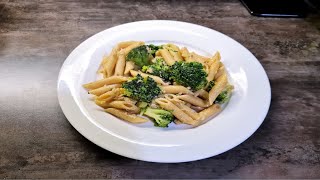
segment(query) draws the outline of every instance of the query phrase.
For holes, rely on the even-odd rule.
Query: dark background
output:
[[[251,16],[238,0],[216,1],[206,0],[166,1],[154,0],[124,1],[89,1],[55,0],[39,1],[0,0],[0,178],[320,178],[320,63],[320,24],[319,15],[315,14],[303,19],[260,18]],[[98,147],[84,138],[70,125],[60,109],[57,97],[56,86],[59,70],[68,54],[79,44],[92,35],[107,28],[124,23],[151,19],[166,19],[184,21],[203,25],[221,32],[237,40],[250,50],[260,61],[269,76],[272,88],[272,101],[269,113],[261,127],[246,141],[232,150],[212,158],[195,162],[176,164],[161,164],[138,161],[119,156]]]

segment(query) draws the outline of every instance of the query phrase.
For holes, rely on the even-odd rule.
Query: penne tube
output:
[[[143,42],[139,41],[123,41],[125,42],[120,42],[118,45],[119,48],[122,49],[126,48],[131,45],[135,43],[139,43],[143,44]]]
[[[94,94],[92,95],[100,96],[100,95],[105,93],[106,92],[111,90],[115,88],[120,88],[121,86],[121,84],[112,84],[110,85],[105,85],[99,88],[95,89],[89,91],[89,94]]]
[[[211,106],[219,94],[223,91],[227,84],[227,76],[225,72],[224,74],[223,74],[218,78],[217,79],[215,82],[215,84],[209,92],[209,102]]]
[[[149,120],[140,117],[136,115],[127,113],[127,112],[113,108],[108,108],[106,109],[105,110],[105,111],[119,118],[132,123],[144,123],[148,121]]]
[[[137,103],[137,101],[128,97],[122,96],[116,96],[114,99],[114,101],[123,101],[135,104]]]
[[[159,98],[155,100],[160,106],[162,108],[166,110],[171,111],[174,116],[179,120],[184,123],[192,125],[195,125],[196,123],[196,121],[194,120],[188,115],[175,105],[171,102],[168,100],[164,98]]]
[[[193,106],[189,107],[197,112],[199,112],[205,109],[204,107],[195,106],[191,105]]]
[[[124,50],[120,50],[117,55],[118,56],[118,60],[116,64],[114,75],[117,76],[122,76],[124,73],[124,71],[126,63],[125,57]]]
[[[133,49],[137,47],[141,46],[145,43],[143,42],[136,42],[128,46],[124,49],[124,52],[125,56]]]
[[[191,53],[191,58],[195,61],[199,62],[203,64],[207,61],[209,60],[209,58],[202,56],[194,52]]]
[[[204,69],[207,74],[208,74],[207,78],[207,80],[210,73],[210,69],[209,65],[205,63],[206,64],[203,64]]]
[[[105,109],[106,108],[108,107],[108,103],[113,100],[112,99],[111,97],[110,99],[102,100],[95,99],[95,103],[99,106]]]
[[[220,63],[219,61],[215,61],[210,65],[209,72],[207,77],[207,81],[210,82],[210,81],[214,80],[214,78],[219,68],[220,64]]]
[[[108,61],[108,57],[110,56],[104,55],[100,64],[100,66],[102,66]]]
[[[156,83],[164,85],[166,85],[168,84],[164,82],[161,78],[157,76],[151,75],[144,73],[132,70],[130,70],[130,74],[135,77],[136,76],[139,74],[144,78],[148,77],[148,76],[153,79]]]
[[[116,88],[111,91],[105,92],[107,93],[102,94],[96,98],[97,100],[102,101],[102,100],[107,101],[114,99],[114,98],[119,96],[123,91],[123,89],[121,88]]]
[[[183,103],[185,102],[181,100],[178,98],[179,97],[173,94],[166,94],[165,93],[164,98],[169,100],[170,101],[174,103]]]
[[[220,65],[220,68],[219,68],[217,73],[216,74],[214,78],[215,79],[219,78],[221,75],[225,73],[225,69],[223,65]]]
[[[99,73],[103,73],[105,76],[104,69],[104,64],[108,61],[109,57],[110,56],[103,56],[103,58],[100,64],[99,68],[97,72]]]
[[[140,109],[140,108],[135,105],[131,100],[131,102],[129,101],[113,101],[109,103],[108,103],[106,107],[110,108],[114,108],[123,110],[133,113],[139,113]]]
[[[164,94],[191,94],[191,95],[194,93],[187,88],[183,86],[175,85],[169,85],[167,86],[160,86],[161,89]]]
[[[209,93],[206,91],[202,89],[199,90],[194,93],[194,96],[198,97],[198,96],[204,99],[208,99],[209,97]]]
[[[96,81],[88,83],[83,85],[83,87],[90,90],[95,89],[101,87],[105,85],[116,84],[121,83],[128,80],[129,79],[128,77],[118,76],[113,76],[106,78]]]
[[[209,106],[208,102],[201,99],[197,97],[190,95],[181,95],[176,97],[180,98],[179,99],[189,103],[196,106],[203,107],[207,107]]]
[[[191,62],[194,60],[191,59],[191,55],[187,48],[185,47],[184,47],[180,50],[181,54],[181,55],[186,62]]]
[[[217,51],[213,56],[213,57],[207,59],[205,62],[207,64],[210,66],[211,66],[211,64],[217,61],[219,62],[221,58],[220,53]]]
[[[97,73],[99,73],[103,74],[104,79],[106,76],[104,71],[104,67],[103,66],[99,66]]]
[[[158,49],[155,53],[155,56],[157,56],[161,57],[160,51]]]
[[[173,44],[168,44],[166,45],[167,49],[175,61],[182,61],[183,59],[181,55],[181,53],[179,47]]]
[[[124,75],[130,75],[130,70],[133,70],[135,66],[134,62],[130,61],[126,61],[125,70],[124,71]]]
[[[160,49],[159,51],[161,55],[164,59],[167,65],[168,64],[170,66],[174,64],[175,62],[175,61],[167,49]]]
[[[105,65],[104,63],[104,67],[105,77],[109,77],[113,75],[115,66],[116,66],[117,60],[117,53],[119,49],[119,47],[117,46],[113,48],[112,51],[108,57],[108,60],[107,58]]]
[[[199,120],[200,118],[199,114],[188,106],[182,103],[174,102],[173,102],[175,105],[188,115],[193,119],[195,120]]]
[[[205,109],[200,112],[199,111],[200,120],[199,118],[199,123],[200,123],[212,116],[216,115],[217,114],[221,111],[221,109],[220,105],[216,104],[214,104]]]
[[[221,60],[221,56],[219,51],[217,51],[213,57],[212,56],[211,61],[214,61],[212,62],[216,61],[220,61]]]
[[[173,122],[178,125],[181,124],[183,124],[183,122],[182,122],[177,119],[176,118]]]

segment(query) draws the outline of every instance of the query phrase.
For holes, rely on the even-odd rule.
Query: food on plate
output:
[[[126,121],[133,123],[143,123],[151,120],[158,127],[168,127],[170,123],[181,124],[188,124],[194,126],[198,126],[221,111],[221,105],[228,102],[232,96],[233,87],[228,81],[226,70],[221,60],[220,52],[216,52],[212,57],[206,57],[190,51],[185,47],[180,47],[172,43],[160,45],[146,44],[141,41],[125,41],[116,45],[108,55],[103,57],[98,72],[102,74],[104,78],[82,85],[88,92],[94,96],[94,100],[96,104],[105,109],[106,112]]]

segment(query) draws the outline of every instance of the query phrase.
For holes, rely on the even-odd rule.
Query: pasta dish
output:
[[[96,104],[105,109],[106,112],[123,120],[133,123],[143,123],[148,121],[152,121],[156,127],[168,127],[170,123],[198,126],[204,122],[210,117],[217,115],[221,110],[221,105],[229,101],[233,90],[233,86],[229,84],[225,67],[221,61],[220,53],[216,52],[212,57],[205,57],[194,52],[190,52],[186,47],[179,47],[172,43],[160,45],[146,44],[140,41],[127,41],[118,43],[111,51],[108,56],[104,56],[97,72],[103,75],[102,79],[82,85],[90,94],[94,95],[94,100]]]

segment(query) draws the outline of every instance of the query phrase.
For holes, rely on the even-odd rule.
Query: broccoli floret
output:
[[[215,81],[213,80],[211,81],[207,84],[206,91],[208,91],[209,92],[215,84]]]
[[[151,54],[154,58],[155,56],[156,51],[163,48],[162,46],[158,46],[151,44],[149,45],[147,45],[147,47],[149,54]]]
[[[233,87],[234,86],[228,85],[225,90],[220,93],[216,99],[214,103],[222,104],[228,102],[230,99]]]
[[[137,105],[140,109],[140,115],[144,115],[143,114],[148,106],[148,103],[144,102],[138,102]]]
[[[122,86],[125,89],[124,94],[124,95],[132,98],[139,101],[146,102],[148,103],[152,101],[152,99],[159,95],[161,93],[161,89],[158,87],[156,82],[151,78],[150,77],[144,78],[139,74],[136,77],[131,80],[128,81],[123,83]]]
[[[175,62],[171,67],[172,79],[177,83],[184,86],[189,87],[193,90],[195,91],[201,89],[205,87],[207,83],[207,74],[204,69],[202,64],[197,62],[185,62],[179,61],[181,62]]]
[[[157,50],[162,48],[162,46],[158,46],[154,45],[150,44],[152,45],[143,45],[135,48],[130,51],[126,57],[126,60],[129,61],[133,61],[137,66],[142,67],[150,64],[150,60],[154,57]]]
[[[171,77],[170,66],[168,66],[162,58],[156,58],[154,63],[148,66],[143,66],[142,68],[142,72],[146,72],[150,74],[152,74],[160,77],[167,81],[169,81],[170,77]]]
[[[154,119],[154,125],[160,127],[168,127],[168,124],[171,123],[174,119],[174,117],[171,112],[161,109],[156,109],[148,107],[144,113],[144,115],[146,115]]]
[[[145,65],[149,65],[150,63],[150,59],[152,59],[152,57],[148,51],[146,44],[141,46],[137,47],[131,50],[126,57],[126,61],[130,61],[134,62],[137,66],[141,67]]]

